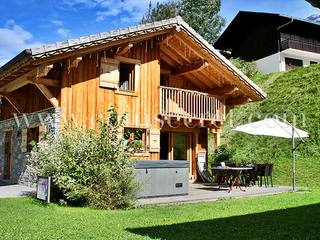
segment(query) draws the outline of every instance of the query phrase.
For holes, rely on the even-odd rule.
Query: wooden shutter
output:
[[[137,91],[139,87],[138,83],[139,85],[140,75],[140,64],[135,64],[135,72],[134,70],[135,74],[134,78],[133,89],[131,90],[136,91]]]
[[[21,147],[21,152],[27,152],[28,148],[27,149],[28,141],[28,129],[22,129],[21,134],[21,142],[20,149]]]
[[[160,152],[160,129],[150,129],[149,140],[150,140],[149,145],[149,152]]]
[[[100,87],[104,87],[113,89],[117,89],[119,84],[119,61],[115,59],[106,58],[102,58],[104,59],[101,59],[100,70]]]

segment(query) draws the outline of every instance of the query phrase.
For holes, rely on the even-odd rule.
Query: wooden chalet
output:
[[[29,141],[42,139],[44,132],[56,132],[70,122],[71,126],[96,127],[96,119],[107,115],[110,106],[116,106],[119,112],[128,114],[126,135],[141,140],[144,146],[136,157],[140,159],[157,160],[163,159],[174,160],[188,160],[190,164],[190,179],[196,180],[197,175],[196,158],[199,151],[208,151],[208,134],[214,134],[215,144],[219,144],[222,123],[224,122],[226,113],[232,106],[262,100],[266,97],[265,93],[183,21],[180,17],[166,20],[83,37],[23,51],[0,69],[0,92],[1,96],[0,115],[0,178],[13,182],[28,182],[28,176],[24,173],[25,165],[25,156],[29,150]]]

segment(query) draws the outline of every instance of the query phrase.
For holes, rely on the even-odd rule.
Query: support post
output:
[[[219,147],[221,143],[220,140],[220,134],[218,131],[215,135],[215,139],[214,137],[215,142],[215,146],[218,147]]]

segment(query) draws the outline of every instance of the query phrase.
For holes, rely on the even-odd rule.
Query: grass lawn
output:
[[[320,191],[315,190],[310,192],[289,193],[273,196],[225,200],[209,203],[191,204],[151,207],[145,207],[131,210],[111,211],[96,210],[87,208],[75,208],[53,205],[45,206],[33,199],[28,198],[10,199],[0,199],[0,214],[1,218],[0,231],[0,239],[114,239],[166,239],[171,240],[180,239],[184,240],[193,239],[209,240],[219,239],[320,239]]]

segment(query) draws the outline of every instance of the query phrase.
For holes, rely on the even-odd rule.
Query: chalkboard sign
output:
[[[50,193],[51,181],[51,177],[38,176],[37,189],[37,198],[41,200],[46,201],[48,204],[50,201]]]

